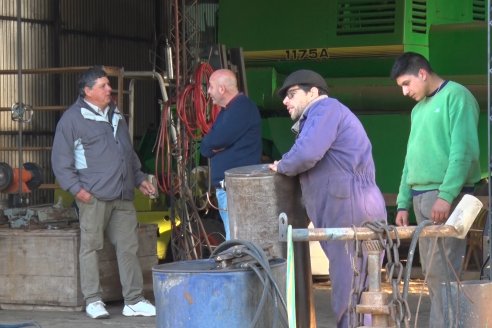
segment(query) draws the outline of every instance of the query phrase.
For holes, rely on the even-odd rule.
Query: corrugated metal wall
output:
[[[23,69],[42,69],[56,67],[90,66],[98,64],[121,67],[126,71],[152,71],[152,66],[148,57],[154,43],[155,17],[155,0],[20,0],[21,10],[21,22],[20,27],[22,34],[21,60]],[[54,183],[50,162],[50,149],[56,123],[61,111],[46,109],[45,106],[69,106],[77,96],[76,83],[78,73],[62,74],[27,74],[22,74],[22,102],[34,107],[34,113],[31,122],[22,124],[22,140],[19,136],[20,123],[11,121],[10,106],[19,101],[18,74],[0,74],[0,162],[5,162],[14,168],[25,162],[35,162],[43,168],[45,183],[50,184]],[[18,70],[18,41],[17,0],[1,0],[0,5],[0,70]],[[142,136],[150,125],[158,120],[157,90],[155,81],[138,81],[136,87],[134,134],[137,138]],[[37,190],[33,193],[32,202],[36,204],[52,202],[52,190]],[[22,144],[22,161],[19,160],[19,148]],[[0,199],[6,199],[6,195],[0,193]],[[112,85],[116,89],[115,80]],[[124,99],[128,105],[128,97]],[[123,110],[127,113],[127,106]],[[126,80],[125,91],[128,84]]]

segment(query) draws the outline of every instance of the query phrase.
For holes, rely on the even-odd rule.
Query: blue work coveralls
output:
[[[372,147],[368,137],[359,119],[344,105],[337,100],[326,96],[320,96],[308,105],[299,121],[299,133],[292,148],[283,156],[277,167],[277,172],[290,176],[299,175],[303,199],[308,216],[316,228],[330,228],[358,226],[367,221],[386,221],[387,217],[384,199],[375,181],[375,167],[372,155]],[[332,285],[332,306],[337,318],[337,327],[349,327],[349,313],[348,309],[354,276],[353,262],[355,250],[354,241],[322,241],[321,245],[329,260],[329,272]],[[363,274],[357,279],[364,279]]]

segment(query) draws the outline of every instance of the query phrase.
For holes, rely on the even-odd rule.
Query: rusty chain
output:
[[[398,328],[403,324],[407,328],[409,327],[411,315],[410,309],[407,300],[402,295],[400,291],[401,280],[403,275],[403,265],[400,261],[399,254],[400,238],[399,240],[398,232],[395,226],[389,225],[382,221],[378,221],[374,222],[367,222],[362,225],[377,233],[379,241],[385,250],[387,262],[385,266],[387,283],[388,281],[391,285],[392,291],[391,299],[388,305],[390,305],[390,315]],[[395,241],[389,236],[392,231],[395,236]]]

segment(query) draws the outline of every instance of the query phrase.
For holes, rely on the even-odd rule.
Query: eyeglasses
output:
[[[287,99],[291,99],[295,96],[296,92],[297,91],[302,89],[298,87],[299,88],[290,89],[288,92],[287,90],[286,96],[289,98]]]

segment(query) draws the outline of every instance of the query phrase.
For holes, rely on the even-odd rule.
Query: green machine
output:
[[[261,109],[263,120],[264,152],[272,160],[277,159],[291,147],[294,137],[290,131],[292,123],[276,92],[288,74],[300,68],[315,70],[326,78],[330,96],[340,100],[356,113],[364,125],[372,142],[377,172],[377,183],[385,194],[397,194],[401,174],[410,122],[410,113],[415,101],[402,96],[401,90],[388,76],[396,56],[406,51],[417,51],[429,58],[434,69],[443,77],[457,81],[467,86],[479,101],[482,111],[480,120],[481,160],[484,177],[488,175],[487,108],[487,2],[482,0],[310,0],[302,2],[275,0],[219,0],[218,37],[220,43],[230,47],[241,47],[244,55],[249,95]]]

